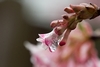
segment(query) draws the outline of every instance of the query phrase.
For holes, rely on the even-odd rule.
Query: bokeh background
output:
[[[0,67],[32,67],[32,64],[30,62],[30,56],[29,51],[25,49],[24,44],[25,41],[28,41],[32,43],[36,44],[36,40],[34,40],[38,37],[38,33],[46,33],[50,31],[51,29],[49,25],[52,20],[61,19],[62,17],[61,15],[65,14],[64,10],[63,12],[63,9],[71,4],[75,4],[86,3],[94,3],[98,5],[100,8],[100,0],[0,0]],[[99,28],[100,28],[100,17],[98,17],[92,20],[87,20],[91,25],[94,31],[95,30]],[[96,40],[95,43],[96,43],[96,47],[98,50],[98,56],[100,56],[100,46],[99,42],[100,40]]]

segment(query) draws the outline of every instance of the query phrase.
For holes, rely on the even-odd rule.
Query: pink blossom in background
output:
[[[83,22],[78,24],[76,28],[76,29],[71,31],[69,36],[68,38],[68,42],[67,40],[66,45],[62,46],[58,46],[56,50],[54,51],[56,52],[50,52],[49,49],[45,50],[41,47],[41,43],[40,43],[36,46],[35,46],[32,44],[31,44],[28,42],[25,43],[26,48],[30,51],[31,55],[31,61],[34,66],[35,67],[100,67],[100,61],[97,55],[97,52],[95,48],[95,45],[92,40],[89,40],[89,38],[92,34],[92,30],[90,26],[87,22],[83,21]],[[50,45],[52,42],[53,36],[52,38],[53,34],[55,37],[54,39],[55,41],[57,37],[58,40],[58,36],[57,36],[52,32],[49,33],[45,35],[46,34],[42,35],[44,36],[40,35],[41,39],[39,40],[42,41],[45,39],[43,38],[47,38],[50,42],[49,41]],[[46,43],[44,42],[43,42],[44,44]],[[48,46],[47,43],[46,45]]]

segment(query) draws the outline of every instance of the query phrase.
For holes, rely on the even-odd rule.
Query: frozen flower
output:
[[[62,37],[63,33],[66,29],[68,21],[64,19],[62,20],[56,20],[51,22],[51,27],[55,28],[49,33],[43,34],[39,34],[39,37],[41,38],[37,38],[37,41],[41,42],[42,44],[47,46],[50,50],[52,52],[54,52],[58,46],[58,45],[62,46],[64,44],[65,45],[64,41],[63,43],[61,42],[59,44],[60,39],[61,40],[61,35]],[[69,34],[71,32],[68,32],[68,36]]]
[[[56,49],[58,45],[58,42],[59,38],[58,34],[56,34],[54,30],[56,29],[53,30],[49,33],[43,34],[39,34],[40,37],[36,39],[36,40],[40,42],[44,45],[48,47],[51,52],[54,52]]]

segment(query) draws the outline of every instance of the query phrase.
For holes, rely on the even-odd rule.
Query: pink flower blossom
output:
[[[56,34],[54,30],[53,30],[49,33],[43,34],[39,34],[40,38],[37,38],[37,41],[41,42],[42,44],[48,47],[51,52],[54,52],[56,49],[58,45],[59,36]]]

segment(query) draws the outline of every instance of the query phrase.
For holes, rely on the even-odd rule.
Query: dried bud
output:
[[[50,25],[53,29],[55,27],[59,24],[58,20],[54,20],[56,21],[52,21],[50,24]]]
[[[82,10],[86,8],[82,5],[70,5],[70,6],[75,12],[76,13],[77,13]]]

